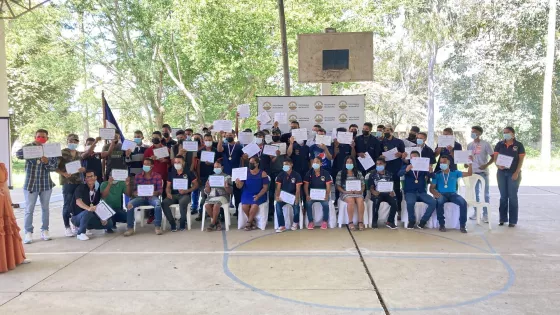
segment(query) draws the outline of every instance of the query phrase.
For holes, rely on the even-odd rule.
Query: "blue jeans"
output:
[[[75,203],[74,195],[75,189],[80,185],[76,184],[64,184],[62,188],[63,200],[63,212],[62,210],[63,221],[66,228],[70,228],[70,223],[71,213],[73,208],[73,204]]]
[[[465,227],[467,218],[467,203],[464,198],[456,193],[441,193],[441,197],[437,199],[437,218],[440,226],[445,226],[444,207],[445,202],[452,202],[460,207],[460,217],[459,219],[461,227]]]
[[[500,201],[499,208],[500,218],[500,222],[508,222],[511,224],[517,224],[518,218],[518,190],[520,185],[521,179],[521,172],[516,181],[513,181],[512,178],[513,172],[510,170],[498,170],[497,175],[498,186],[500,193]],[[508,219],[508,213],[509,215],[509,222]]]
[[[282,209],[284,205],[288,204],[286,203],[281,201],[277,201],[276,204],[276,212],[278,220],[278,224],[280,227],[285,226],[285,220]],[[292,205],[292,206],[294,213],[294,223],[299,223],[300,208],[299,204],[295,204],[297,205]]]
[[[306,202],[305,205],[309,222],[314,222],[313,217],[313,212],[312,208],[314,203],[320,203],[322,207],[323,211],[323,220],[324,222],[328,222],[329,218],[329,201],[324,201],[312,200]]]
[[[415,204],[418,200],[424,203],[428,206],[424,215],[422,216],[421,221],[427,222],[430,218],[437,205],[436,200],[425,192],[424,193],[414,192],[405,192],[405,198],[409,220],[409,222],[416,223],[415,210]]]
[[[192,191],[192,200],[191,209],[194,210],[198,210],[199,201],[200,191],[199,189]],[[201,212],[200,210],[199,212]]]
[[[41,231],[49,231],[49,206],[52,190],[47,190],[40,192],[31,192],[24,190],[25,203],[24,226],[26,232],[33,233],[33,214],[36,203],[38,197],[40,200],[42,211],[42,224]]]
[[[155,227],[161,227],[162,217],[162,210],[161,203],[158,197],[137,197],[131,200],[129,204],[132,205],[132,209],[128,210],[127,217],[127,222],[128,228],[133,228],[134,220],[134,208],[141,206],[146,206],[150,205],[154,207],[155,218],[154,223]],[[132,220],[129,219],[132,217]]]
[[[72,222],[78,229],[77,235],[81,234],[86,233],[86,229],[106,229],[112,227],[113,223],[111,218],[106,223],[104,226],[101,221],[97,215],[94,212],[86,211],[85,210],[76,215],[72,217]]]
[[[480,176],[485,180],[486,184],[484,192],[484,199],[486,203],[490,203],[489,183],[489,178],[487,173],[475,173]],[[477,181],[475,188],[475,193],[476,201],[479,202],[480,200],[479,196],[480,194],[480,188],[481,182]],[[487,216],[487,207],[483,207],[483,216]],[[474,208],[476,212],[476,207],[474,207]]]

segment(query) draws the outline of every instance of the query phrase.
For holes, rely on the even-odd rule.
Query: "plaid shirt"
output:
[[[24,184],[23,189],[32,192],[40,192],[50,190],[55,186],[50,177],[50,172],[55,171],[58,164],[58,158],[54,157],[55,158],[48,158],[48,164],[43,164],[39,159],[30,159],[26,160],[25,167],[25,171],[26,175]],[[16,152],[17,159],[24,159],[23,153],[23,149],[21,149]],[[32,143],[25,146],[35,146],[38,144]]]
[[[153,172],[151,174],[151,178],[149,179],[144,178],[145,172],[136,175],[135,178],[135,192],[137,192],[137,186],[140,185],[154,185],[154,192],[158,192],[161,194],[163,191],[163,181],[161,176],[159,173]]]

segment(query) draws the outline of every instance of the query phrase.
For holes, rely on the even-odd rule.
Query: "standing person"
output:
[[[25,179],[23,187],[26,208],[25,209],[25,229],[24,244],[28,244],[32,243],[33,223],[33,214],[38,197],[39,198],[42,210],[42,217],[41,238],[46,241],[51,240],[49,233],[49,206],[52,189],[55,185],[50,178],[50,172],[55,171],[58,162],[58,158],[48,158],[43,156],[39,159],[27,159],[25,163]],[[35,132],[35,141],[25,146],[41,146],[48,141],[48,130],[40,129]],[[23,148],[16,152],[17,159],[24,159]]]
[[[315,226],[313,216],[313,204],[318,202],[322,205],[323,214],[321,228],[324,230],[328,228],[329,214],[330,211],[329,206],[329,202],[331,193],[332,179],[329,172],[321,168],[322,161],[318,156],[312,160],[312,169],[304,176],[304,191],[306,198],[305,206],[309,222],[307,228],[309,230],[313,230]],[[310,193],[311,189],[320,189],[325,190],[325,195],[324,199],[320,200],[311,199]]]
[[[488,167],[494,162],[494,152],[489,142],[481,139],[481,135],[483,134],[483,129],[479,126],[473,126],[471,132],[471,137],[473,141],[467,145],[467,150],[471,150],[473,157],[473,166],[472,164],[473,173],[482,177],[486,183],[484,193],[484,199],[486,203],[490,202]],[[481,182],[477,180],[475,188],[476,201],[479,202],[480,198],[480,188]],[[488,216],[487,207],[483,207],[483,221],[488,224]],[[477,209],[475,206],[473,215],[468,219],[477,220]],[[467,164],[464,168],[468,168]]]
[[[280,154],[280,150],[276,150],[276,156],[267,156],[263,157],[263,161],[264,160],[270,161],[267,169],[266,169],[272,183],[276,182],[276,176],[283,171],[283,164],[287,157],[286,154]],[[276,185],[272,184],[273,185],[269,185],[269,195],[268,197],[271,202],[269,202],[268,216],[268,220],[272,221],[274,217],[274,212],[275,210],[273,200],[275,199],[275,195]],[[279,131],[275,130],[272,137],[273,141],[272,145],[277,144],[277,145],[281,144],[280,140],[280,136]]]
[[[358,130],[358,125],[354,124],[351,124],[349,127],[348,131],[353,133],[353,138],[354,140],[357,136]]]
[[[241,202],[243,211],[248,219],[245,227],[245,231],[253,230],[257,228],[254,219],[259,210],[259,206],[267,201],[267,197],[268,187],[270,182],[267,173],[258,167],[260,160],[256,157],[250,158],[247,176],[247,181],[242,181],[237,178],[235,182],[238,189],[242,190]]]
[[[376,127],[376,131],[375,136],[379,141],[382,141],[384,137],[383,135],[385,127],[384,125],[379,125]]]
[[[320,144],[316,143],[310,147],[310,158],[312,159],[319,158],[321,161],[321,169],[323,169],[330,173],[332,166],[333,157],[334,153],[334,149],[332,145],[327,146],[324,143]],[[316,135],[326,135],[326,131],[324,129],[320,129]]]
[[[416,135],[417,149],[421,157],[425,158],[429,158],[430,160],[429,164],[431,166],[436,163],[435,154],[432,148],[427,145],[426,143],[427,139],[427,134],[424,132],[420,132]],[[406,152],[404,155],[406,158]]]
[[[136,147],[133,149],[128,149],[125,153],[125,161],[128,166],[129,176],[132,177],[142,172],[143,161],[144,159],[144,154],[147,148],[142,143],[144,138],[142,131],[136,130],[134,133],[134,142],[136,143]]]
[[[172,137],[171,132],[172,134],[172,129],[169,124],[163,124],[162,126],[162,130],[160,134],[161,138],[160,139],[162,144],[168,148],[170,150],[173,146],[177,144],[177,141],[173,140]]]
[[[159,158],[155,155],[154,150],[160,148],[166,148],[169,150],[162,142],[162,134],[158,131],[152,132],[152,146],[146,149],[144,156],[145,159],[151,159],[153,162],[152,168],[153,172],[158,173],[161,177],[163,181],[163,192],[166,192],[167,179],[169,168],[171,161],[169,157]],[[153,222],[155,218],[153,214],[151,214],[147,222],[149,225]]]
[[[306,142],[307,146],[311,147],[314,143],[315,145],[315,138],[319,130],[322,129],[321,125],[317,124],[313,126],[311,132],[310,137]]]
[[[222,160],[223,172],[228,175],[232,176],[232,169],[237,168],[241,166],[241,158],[243,154],[242,147],[241,143],[235,142],[235,134],[232,132],[222,132],[222,136],[226,136],[225,137],[224,141],[219,141],[217,145],[217,153],[221,154]],[[241,201],[241,189],[234,185],[233,192],[235,202],[234,206],[236,210],[235,214],[237,215]]]
[[[204,206],[208,215],[210,216],[211,222],[206,231],[210,232],[213,231],[220,231],[222,228],[220,221],[218,219],[221,207],[229,202],[228,199],[232,193],[232,185],[231,176],[223,173],[223,168],[220,160],[216,160],[213,166],[213,176],[222,176],[224,179],[224,187],[211,187],[208,181],[205,182],[205,189],[204,191],[208,198]]]
[[[337,139],[334,139],[333,148],[334,146],[333,163],[331,173],[332,178],[336,179],[339,172],[346,171],[346,162],[347,157],[351,156],[355,162],[356,154],[355,147],[355,143],[349,144],[343,144],[339,143]],[[338,200],[340,191],[337,188],[335,191],[335,200]],[[337,132],[346,132],[346,128],[340,127],[342,128],[337,128]],[[355,169],[358,170],[357,164]]]
[[[444,148],[438,146],[435,151],[435,156],[437,157],[442,156],[446,156],[450,162],[449,165],[451,171],[457,170],[457,166],[454,162],[454,151],[462,150],[462,145],[456,141],[455,140],[454,146],[448,146]],[[443,131],[443,135],[451,136],[454,135],[453,129],[451,128],[445,128]],[[437,164],[434,172],[438,172],[440,169],[440,161],[438,158]]]
[[[363,231],[365,227],[363,222],[365,208],[363,194],[365,187],[365,183],[363,175],[357,169],[354,157],[348,155],[345,160],[345,169],[339,172],[336,178],[336,188],[341,194],[340,198],[347,203],[347,213],[349,221],[348,226],[351,231],[356,230],[353,222],[354,212],[357,207],[358,214],[358,227],[360,231]],[[361,184],[361,189],[358,191],[352,191],[348,190],[346,185],[348,180],[359,180]]]
[[[81,156],[80,152],[76,151],[79,143],[79,137],[75,134],[70,134],[67,138],[67,148],[62,149],[56,173],[58,173],[60,178],[60,185],[62,185],[63,204],[62,215],[65,228],[65,236],[70,237],[75,236],[75,231],[72,231],[70,224],[70,220],[74,201],[74,193],[77,187],[84,182],[83,173],[85,172],[85,168],[81,167],[78,173],[70,174],[66,171],[66,164],[72,162],[81,161]]]
[[[394,223],[397,210],[397,203],[395,191],[387,192],[380,192],[378,186],[380,182],[393,182],[394,176],[386,167],[386,160],[382,157],[376,158],[376,168],[369,173],[368,186],[370,187],[371,199],[373,202],[373,209],[372,228],[377,230],[378,214],[381,202],[387,202],[390,207],[390,212],[386,222],[386,226],[391,229],[398,229],[397,225]]]
[[[366,153],[369,153],[370,157],[375,161],[381,153],[381,142],[375,136],[371,135],[371,131],[373,126],[369,121],[363,124],[362,135],[356,137],[354,141],[355,143],[355,150],[357,155],[362,158],[366,157]],[[368,170],[365,170],[359,162],[359,169],[362,173],[364,177]]]
[[[293,136],[292,135],[291,131],[294,129],[299,129],[300,127],[299,122],[295,120],[294,120],[290,122],[290,132],[282,134],[281,137],[280,142],[282,142],[287,144],[289,143],[289,139]]]
[[[113,140],[110,145],[108,151],[104,152],[97,153],[94,151],[98,143],[102,141],[101,136],[96,138],[87,138],[83,153],[82,154],[82,166],[86,169],[94,171],[98,182],[101,183],[103,180],[103,175],[102,160],[105,159],[111,155],[118,140],[117,141]],[[118,139],[118,135],[115,135],[115,139]]]
[[[1,227],[5,233],[0,233],[0,274],[16,268],[16,266],[25,263],[29,263],[26,259],[24,250],[19,232],[20,231],[12,207],[12,203],[8,186],[8,173],[4,163],[0,163],[0,220],[5,224]]]
[[[407,145],[407,143],[405,143],[406,146],[413,146],[417,144],[417,134],[421,132],[420,131],[419,127],[415,126],[412,126],[409,132],[408,138],[406,139],[409,143],[410,141],[410,145]]]
[[[276,199],[276,212],[279,226],[276,232],[281,233],[286,230],[285,224],[285,220],[282,208],[288,203],[281,199],[281,191],[282,191],[295,196],[295,200],[294,204],[289,204],[292,206],[294,213],[294,221],[290,230],[297,230],[299,222],[300,206],[301,199],[300,196],[302,181],[301,175],[294,171],[293,170],[293,162],[289,159],[285,159],[283,162],[283,171],[279,173],[275,180],[276,184],[275,201]]]
[[[180,225],[179,230],[184,231],[186,227],[187,208],[191,200],[191,195],[194,190],[198,189],[198,178],[194,173],[187,169],[185,169],[185,160],[181,155],[174,158],[174,169],[169,173],[167,185],[166,197],[162,204],[163,208],[163,212],[170,224],[172,233],[177,231],[176,222],[172,212],[170,206],[174,204],[179,204],[180,214]],[[187,179],[187,189],[178,189],[174,187],[173,180],[176,179]]]
[[[122,144],[120,141],[120,137],[117,133],[114,140],[113,138],[112,143],[108,143],[103,146],[102,152],[108,152],[105,164],[105,174],[104,179],[108,180],[109,176],[111,176],[112,169],[128,169],[125,160],[125,153],[122,149]],[[111,146],[113,146],[113,150],[109,151]]]
[[[503,140],[496,144],[494,151],[496,161],[499,155],[503,155],[514,158],[509,168],[502,166],[498,166],[497,178],[498,182],[498,186],[500,193],[500,203],[499,207],[500,219],[500,227],[509,221],[509,227],[515,227],[518,221],[518,191],[522,177],[521,172],[525,156],[525,152],[524,145],[515,138],[515,131],[513,127],[506,127],[503,131]]]
[[[393,175],[393,181],[394,187],[393,191],[396,195],[398,218],[400,220],[401,207],[402,201],[402,194],[400,184],[400,178],[398,174],[402,166],[402,156],[405,151],[405,146],[403,141],[394,137],[393,134],[394,130],[392,126],[386,125],[384,132],[384,138],[382,142],[382,148],[384,153],[397,147],[396,159],[386,162],[386,167],[387,171]]]
[[[208,177],[214,173],[214,166],[215,162],[222,158],[218,154],[217,149],[213,147],[212,136],[210,133],[204,135],[204,147],[198,151],[197,155],[198,157],[197,161],[198,165],[197,167],[198,177],[200,180],[199,187],[206,187],[206,183],[208,179]],[[201,191],[201,199],[199,203],[199,214],[195,221],[202,221],[202,210],[207,198],[207,194]],[[213,161],[209,162],[206,161],[204,162],[201,161],[202,153],[205,151],[210,152],[214,152],[214,157]]]

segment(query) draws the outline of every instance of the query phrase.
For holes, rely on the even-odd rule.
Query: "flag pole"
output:
[[[103,128],[106,128],[106,118],[105,101],[104,90],[102,90],[102,106],[103,124]]]

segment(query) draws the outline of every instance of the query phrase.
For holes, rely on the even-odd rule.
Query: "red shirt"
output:
[[[165,158],[162,163],[160,160],[154,160],[153,172],[160,174],[163,180],[167,182],[168,173],[168,169],[170,164],[170,160],[169,158]],[[153,151],[155,147],[151,146],[144,152],[144,158],[150,158],[155,155]]]

